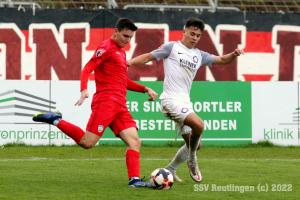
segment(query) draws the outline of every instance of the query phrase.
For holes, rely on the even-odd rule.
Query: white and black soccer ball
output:
[[[158,189],[170,189],[172,187],[173,183],[173,177],[172,173],[168,170],[164,168],[159,168],[155,170],[151,173],[150,179],[150,183],[153,188]]]

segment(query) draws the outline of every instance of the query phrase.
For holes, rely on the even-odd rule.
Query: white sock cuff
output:
[[[171,164],[171,163],[166,167],[164,167],[173,173],[176,171],[176,167],[175,169]]]
[[[131,177],[129,180],[129,182],[136,179],[139,179],[139,177]]]
[[[58,119],[57,119],[53,121],[53,125],[57,126],[57,124],[63,119],[60,118]]]

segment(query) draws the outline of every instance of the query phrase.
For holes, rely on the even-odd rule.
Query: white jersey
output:
[[[200,66],[205,65],[211,66],[214,60],[215,60],[215,56],[195,48],[190,49],[185,46],[179,41],[176,42],[172,41],[164,44],[157,49],[151,52],[151,53],[155,58],[158,61],[163,58],[164,70],[165,76],[164,81],[163,92],[160,97],[160,99],[176,99],[185,102],[190,102],[190,92],[193,80]]]

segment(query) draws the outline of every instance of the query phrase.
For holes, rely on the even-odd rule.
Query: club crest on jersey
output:
[[[181,112],[184,113],[188,112],[190,110],[187,108],[182,108]]]
[[[103,125],[99,125],[98,128],[98,132],[101,133],[103,131],[104,127]]]
[[[107,50],[102,49],[98,49],[100,50],[97,50],[96,55],[98,57],[102,56],[102,54]]]
[[[195,56],[194,55],[193,60],[195,63],[198,63],[198,58]]]
[[[163,48],[161,46],[154,51],[157,51]]]

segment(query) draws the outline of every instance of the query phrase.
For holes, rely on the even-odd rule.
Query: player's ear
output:
[[[114,35],[115,37],[118,32],[118,29],[116,27],[114,30]]]

